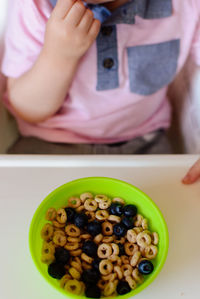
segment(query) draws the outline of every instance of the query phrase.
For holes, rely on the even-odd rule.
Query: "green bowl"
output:
[[[42,227],[46,223],[45,216],[47,210],[51,207],[59,208],[67,203],[68,198],[75,195],[75,196],[85,192],[90,192],[96,194],[105,194],[111,197],[121,197],[126,201],[124,202],[134,204],[138,207],[138,212],[145,216],[149,222],[149,227],[151,231],[156,231],[159,235],[158,256],[153,260],[154,268],[153,273],[145,277],[144,282],[134,290],[124,295],[120,295],[120,298],[128,298],[137,294],[147,287],[157,276],[161,270],[167,257],[169,239],[168,238],[168,230],[164,219],[160,211],[154,202],[144,193],[132,185],[119,180],[105,177],[89,177],[87,178],[83,178],[69,182],[59,187],[49,194],[42,202],[37,209],[34,215],[30,226],[29,237],[29,243],[31,255],[34,262],[41,275],[45,278],[48,283],[57,289],[61,293],[70,298],[80,299],[80,297],[87,298],[84,296],[80,296],[67,292],[61,288],[58,281],[50,277],[47,272],[47,266],[41,262],[41,256],[42,240],[40,234]]]

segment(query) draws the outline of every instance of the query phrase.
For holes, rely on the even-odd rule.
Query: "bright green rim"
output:
[[[80,299],[81,297],[86,298],[88,297],[84,296],[76,295],[72,293],[68,293],[58,286],[53,285],[48,277],[43,274],[36,261],[35,258],[32,245],[32,237],[34,226],[35,221],[38,216],[40,211],[49,199],[51,197],[55,194],[60,190],[66,187],[77,183],[82,182],[89,180],[105,180],[115,182],[119,184],[126,185],[134,189],[137,193],[142,194],[145,198],[145,200],[149,202],[154,208],[159,215],[161,219],[164,230],[164,234],[165,246],[164,250],[162,254],[162,258],[159,264],[156,269],[151,276],[134,290],[124,295],[119,295],[121,299],[129,298],[139,293],[152,283],[158,275],[163,267],[167,257],[169,244],[169,236],[167,226],[164,218],[161,212],[157,206],[150,197],[138,188],[127,182],[120,180],[108,177],[86,177],[84,178],[76,179],[60,186],[52,191],[52,192],[48,194],[38,207],[35,212],[31,221],[29,232],[29,247],[32,258],[36,267],[40,273],[45,279],[49,284],[65,296],[76,299]]]

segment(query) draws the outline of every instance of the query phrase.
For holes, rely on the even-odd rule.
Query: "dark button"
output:
[[[102,35],[106,36],[110,36],[113,30],[112,26],[104,26],[104,28],[103,26],[101,30],[102,34]]]
[[[127,15],[127,10],[124,8],[122,11],[123,15]]]
[[[104,67],[108,69],[112,68],[112,67],[114,64],[114,62],[112,58],[106,58],[105,60],[104,58],[103,65]]]

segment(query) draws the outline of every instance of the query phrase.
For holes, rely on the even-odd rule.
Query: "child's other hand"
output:
[[[182,180],[183,183],[186,184],[191,184],[197,181],[200,177],[200,158],[189,170],[185,177]]]
[[[58,1],[47,23],[45,36],[44,49],[45,53],[53,60],[60,61],[79,60],[85,53],[90,47],[96,38],[99,32],[100,28],[100,23],[98,20],[94,19],[92,11],[86,8],[81,0],[58,0]]]

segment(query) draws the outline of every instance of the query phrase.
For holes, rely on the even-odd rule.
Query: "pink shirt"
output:
[[[128,7],[128,11],[120,9],[120,21],[115,25],[115,16],[110,25],[108,21],[109,30],[112,26],[112,33],[104,31],[100,36],[98,41],[93,44],[81,61],[69,91],[61,108],[57,113],[47,120],[36,125],[30,124],[16,116],[21,134],[25,136],[35,136],[42,139],[54,142],[85,143],[107,143],[123,141],[142,135],[160,128],[168,128],[170,124],[170,107],[166,95],[167,87],[183,66],[188,56],[192,52],[196,63],[200,66],[200,0],[165,0],[153,1],[154,4],[145,16],[138,0],[132,0],[138,2],[135,15],[130,15],[132,7]],[[45,25],[52,11],[52,7],[48,0],[12,0],[11,3],[8,24],[5,39],[5,51],[2,66],[2,71],[6,76],[17,78],[32,67],[40,52],[44,42]],[[109,52],[101,47],[105,40],[113,45],[113,51]],[[9,104],[9,100],[6,95],[4,99],[8,108],[13,112]],[[166,14],[154,3],[161,3],[161,7],[165,7]],[[168,15],[170,8],[172,4],[172,13]],[[125,17],[125,23],[121,20]]]

